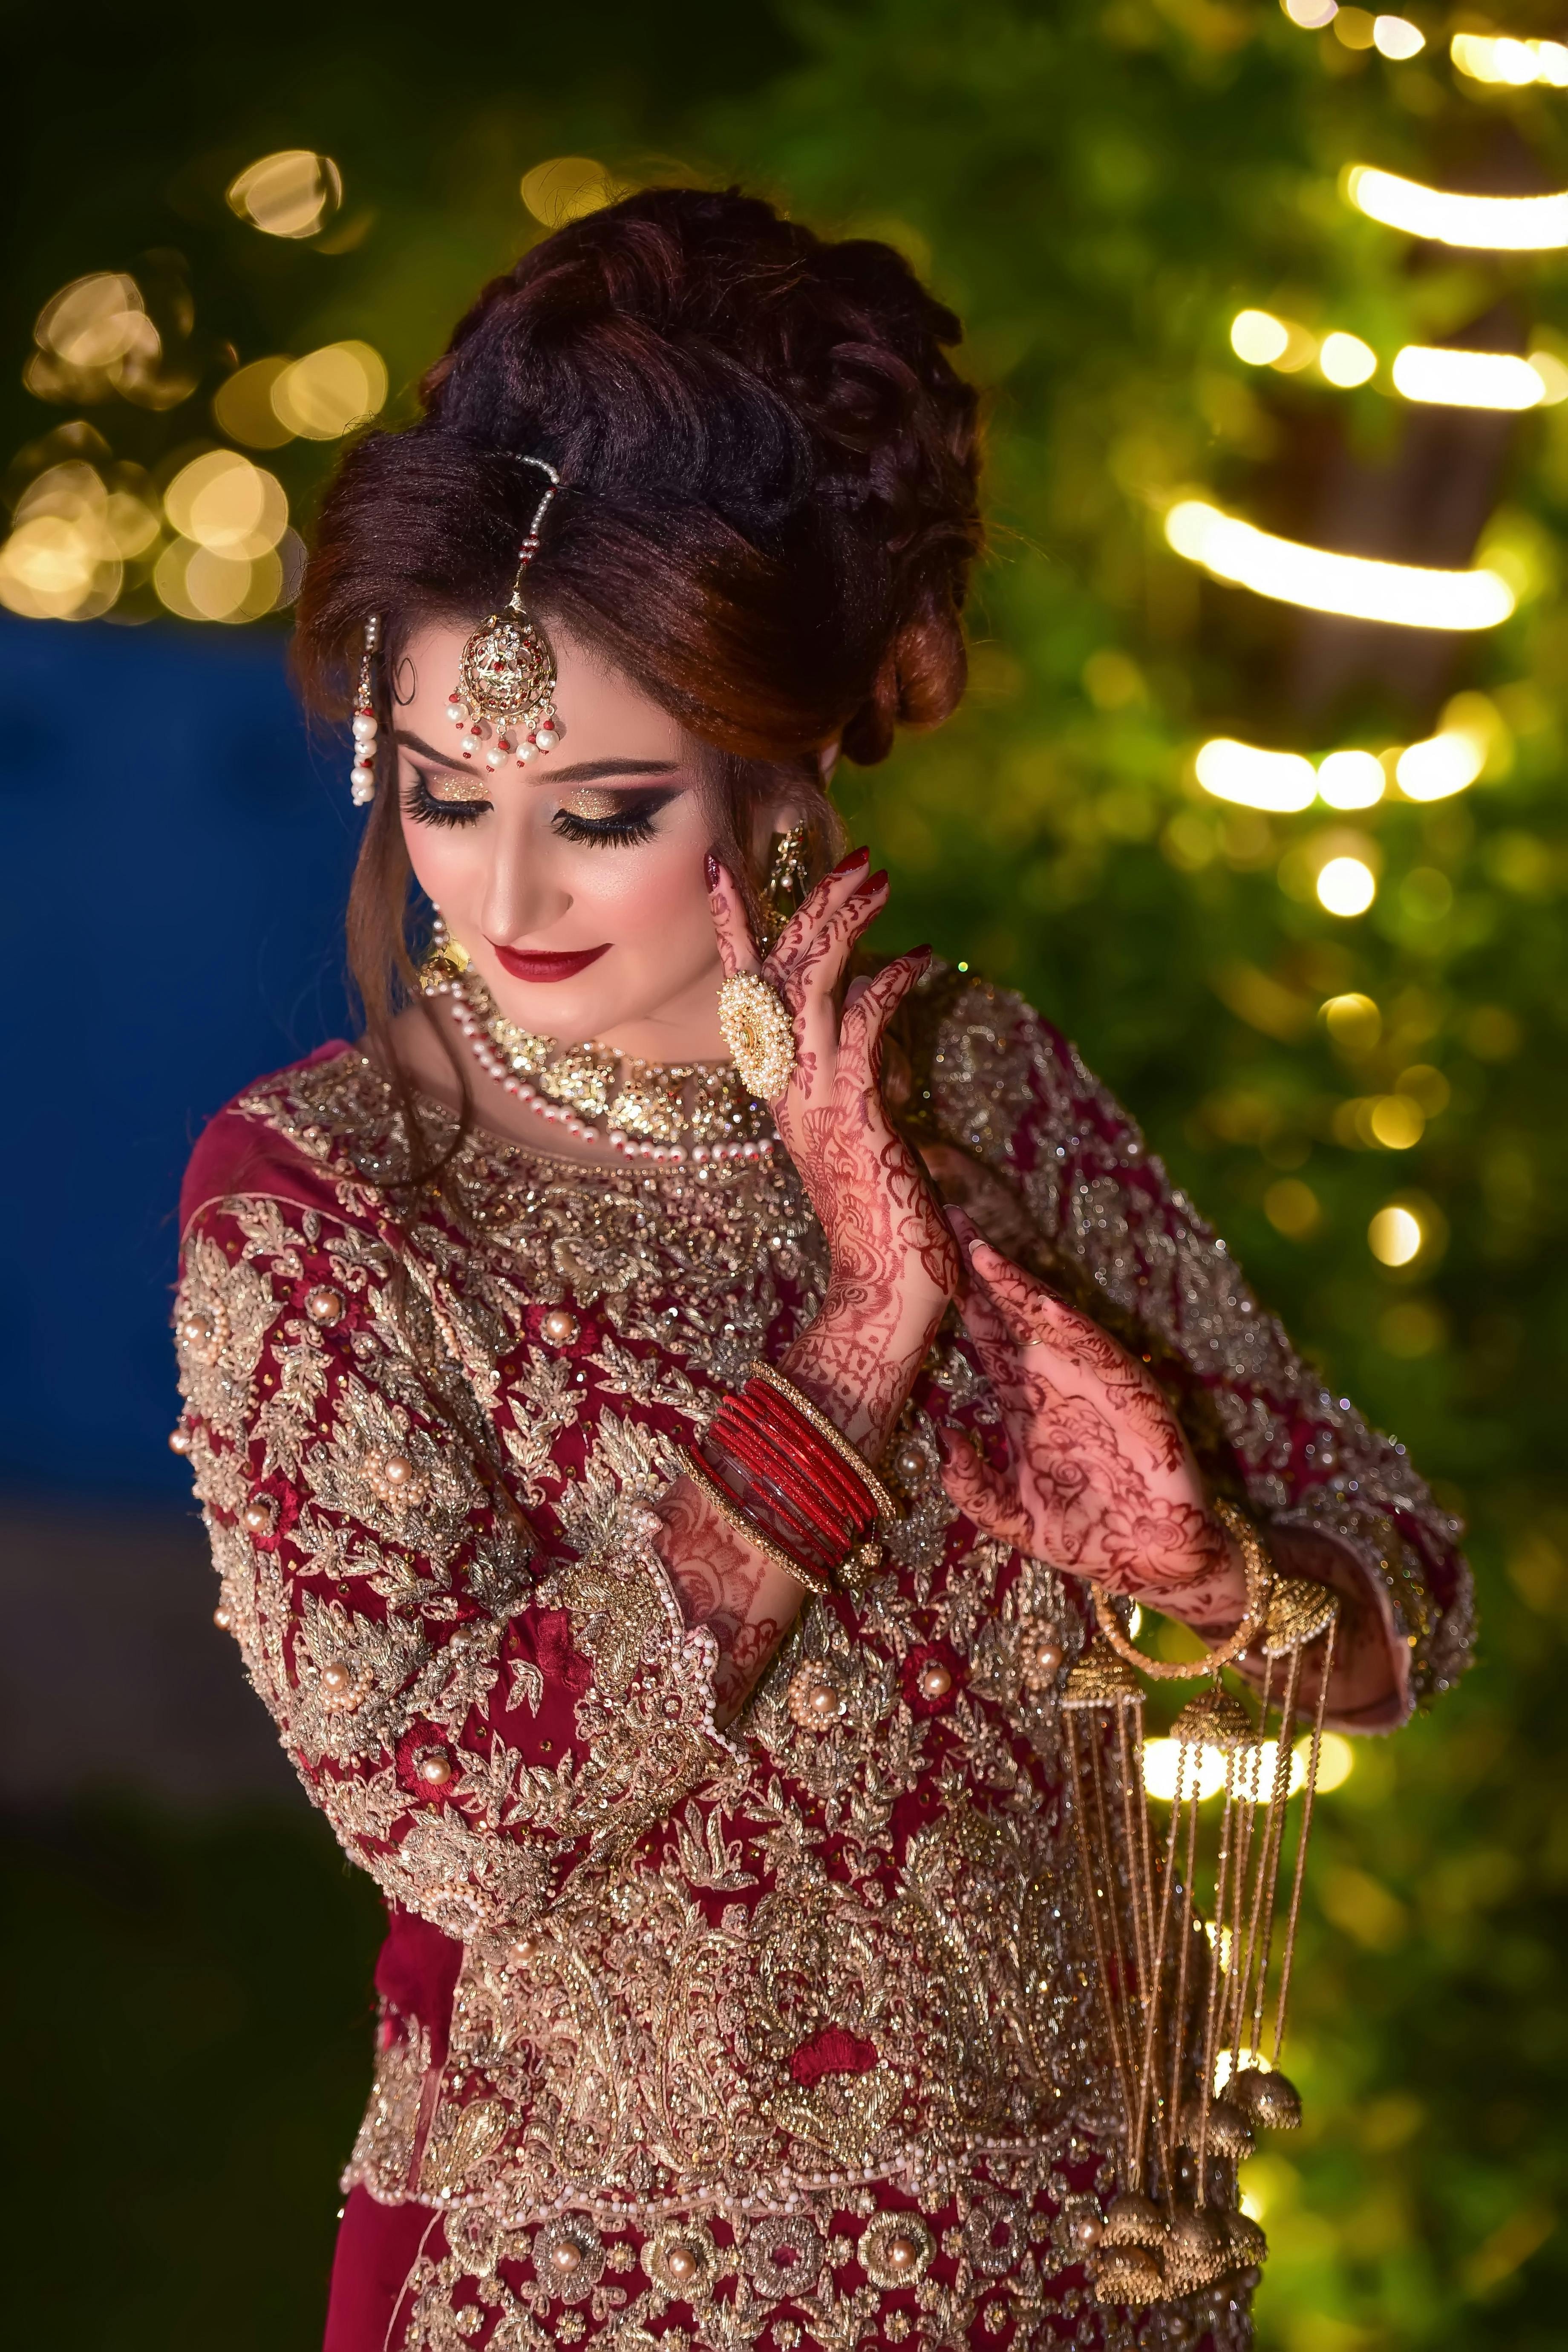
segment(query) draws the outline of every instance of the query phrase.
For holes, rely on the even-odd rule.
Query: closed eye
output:
[[[572,795],[577,805],[559,808],[552,819],[552,829],[561,839],[582,845],[628,845],[647,841],[654,836],[658,814],[677,795],[668,792],[645,793],[635,796],[605,791],[584,791]]]
[[[461,826],[472,824],[493,807],[478,777],[457,774],[445,774],[435,779],[437,789],[432,791],[430,780],[417,771],[405,790],[404,807],[408,815],[418,822],[437,825]]]

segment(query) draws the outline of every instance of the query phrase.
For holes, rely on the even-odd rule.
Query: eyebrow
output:
[[[679,763],[673,761],[613,758],[540,770],[534,780],[563,784],[581,784],[620,776],[638,778],[679,773]],[[397,730],[395,733],[395,742],[445,767],[457,767],[458,762],[451,754],[439,751],[408,730]]]

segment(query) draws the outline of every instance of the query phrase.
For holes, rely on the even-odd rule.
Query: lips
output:
[[[530,951],[512,949],[491,942],[500,962],[510,974],[524,982],[540,982],[566,981],[585,970],[607,951],[610,942],[576,951]]]

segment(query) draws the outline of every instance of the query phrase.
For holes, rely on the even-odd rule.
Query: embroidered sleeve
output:
[[[210,1201],[194,1218],[184,1246],[176,1325],[184,1412],[176,1442],[187,1449],[222,1584],[218,1622],[230,1627],[310,1795],[389,1896],[464,1942],[511,1933],[548,1906],[570,1872],[605,1866],[626,1843],[733,1760],[711,1717],[712,1636],[687,1628],[652,1540],[660,1525],[631,1481],[576,1479],[549,1519],[515,1500],[508,1418],[492,1395],[481,1404],[420,1284],[380,1234],[267,1195]]]
[[[1082,1305],[1143,1353],[1175,1397],[1205,1471],[1247,1505],[1269,1532],[1279,1561],[1310,1577],[1329,1546],[1349,1555],[1361,1569],[1384,1620],[1399,1668],[1400,1703],[1361,1728],[1388,1728],[1419,1701],[1451,1685],[1468,1664],[1473,1625],[1471,1576],[1458,1546],[1461,1524],[1439,1508],[1399,1444],[1370,1428],[1349,1399],[1329,1390],[1301,1360],[1278,1320],[1263,1311],[1228,1251],[1145,1148],[1138,1129],[1063,1039],[1016,996],[977,982],[954,988],[930,1028],[917,1068],[938,1142],[928,1157],[974,1163],[973,1214],[1003,1248],[1030,1247],[1040,1271],[1079,1295]]]

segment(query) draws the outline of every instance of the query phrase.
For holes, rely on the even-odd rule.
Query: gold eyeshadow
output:
[[[583,787],[568,792],[560,803],[564,812],[590,823],[622,817],[632,806],[631,796],[623,791]]]
[[[478,775],[468,775],[452,772],[442,772],[430,774],[425,778],[426,788],[434,801],[449,803],[483,803],[490,799],[490,786],[487,780]]]

